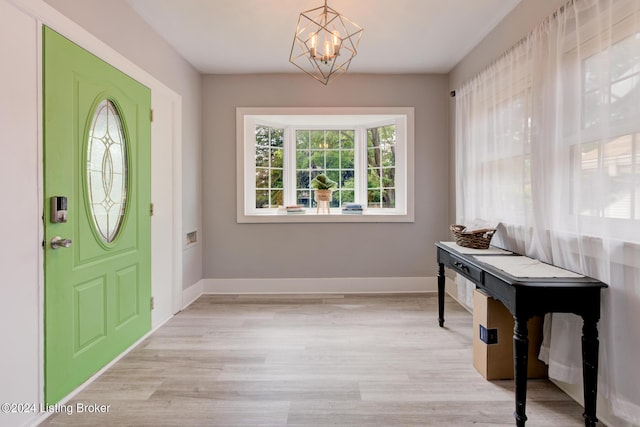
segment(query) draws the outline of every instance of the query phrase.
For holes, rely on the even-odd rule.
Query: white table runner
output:
[[[523,256],[475,256],[478,260],[502,270],[515,277],[530,278],[581,278],[585,276],[554,266],[542,262],[538,260]]]

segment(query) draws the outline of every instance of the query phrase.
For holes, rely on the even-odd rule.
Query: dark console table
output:
[[[597,326],[600,316],[600,291],[608,285],[589,277],[539,277],[535,278],[515,277],[481,260],[487,256],[466,254],[449,244],[436,243],[439,268],[438,283],[439,326],[444,327],[445,267],[458,273],[475,283],[476,287],[482,289],[492,297],[502,302],[515,318],[514,335],[515,416],[517,426],[524,426],[527,419],[525,412],[526,404],[528,338],[527,321],[534,316],[554,312],[573,313],[583,318],[582,349],[585,411],[583,415],[586,426],[594,426],[597,422],[596,409],[598,357],[599,346]]]

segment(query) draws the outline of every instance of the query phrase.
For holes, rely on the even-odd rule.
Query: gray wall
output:
[[[480,72],[523,38],[536,26],[540,24],[545,18],[551,15],[567,2],[567,0],[522,0],[485,38],[450,71],[449,75],[451,91]]]
[[[200,229],[201,215],[201,166],[200,159],[201,137],[201,78],[199,72],[188,63],[159,35],[135,13],[126,0],[44,0],[53,7],[169,87],[182,97],[182,163],[183,235],[187,232]],[[183,287],[187,288],[202,278],[202,245],[197,245],[184,251],[183,256]]]
[[[325,87],[304,74],[270,75],[208,75],[203,77],[203,204],[204,278],[319,278],[342,277],[423,277],[436,275],[434,242],[448,237],[448,81],[446,75],[345,75]],[[236,224],[236,152],[235,107],[312,107],[380,106],[415,107],[415,223]],[[317,263],[316,258],[328,259],[329,263]]]

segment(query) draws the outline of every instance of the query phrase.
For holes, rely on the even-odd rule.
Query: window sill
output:
[[[237,219],[237,223],[387,223],[410,223],[414,222],[413,215],[371,212],[364,212],[361,214],[343,214],[338,210],[329,214],[316,214],[314,211],[310,210],[303,214],[285,214],[272,211],[264,213],[247,215],[239,213]]]

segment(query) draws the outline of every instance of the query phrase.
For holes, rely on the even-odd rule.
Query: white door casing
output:
[[[166,200],[156,206],[155,212],[162,220],[152,222],[152,276],[164,278],[152,290],[159,295],[155,301],[156,307],[163,307],[152,317],[152,328],[156,328],[182,308],[182,184],[181,97],[158,80],[41,0],[0,0],[0,22],[11,43],[3,44],[3,59],[14,65],[13,72],[5,68],[0,83],[0,94],[14,89],[20,92],[22,98],[9,97],[7,105],[18,120],[8,117],[11,123],[10,130],[20,137],[2,140],[3,149],[9,146],[12,151],[12,167],[4,170],[2,176],[8,186],[20,182],[19,191],[20,197],[11,196],[11,192],[3,193],[13,201],[12,207],[14,214],[1,230],[15,230],[19,243],[5,259],[7,268],[2,268],[4,277],[19,288],[16,293],[4,281],[0,296],[7,301],[11,301],[11,309],[0,313],[3,326],[3,336],[11,341],[3,354],[0,373],[3,378],[19,378],[0,386],[0,396],[11,397],[11,401],[43,401],[43,272],[41,246],[43,237],[42,216],[42,153],[41,112],[42,98],[41,75],[41,27],[45,24],[152,89],[152,107],[160,113],[154,121],[162,131],[152,127],[152,188],[159,189],[167,185],[166,174],[171,176],[170,187],[161,193]],[[15,334],[4,335],[4,330],[19,319],[25,319]],[[11,423],[28,424],[29,414],[20,414],[18,418],[11,416]],[[163,259],[162,269],[156,272],[156,263]],[[157,182],[160,169],[164,172],[162,182]],[[0,414],[0,424],[4,424],[4,415]],[[156,245],[157,239],[162,239],[164,243]],[[19,388],[5,384],[20,384]],[[20,280],[9,280],[18,275]],[[171,292],[166,291],[166,286],[171,286]],[[21,313],[17,318],[10,313]]]

